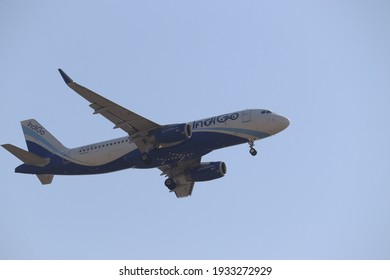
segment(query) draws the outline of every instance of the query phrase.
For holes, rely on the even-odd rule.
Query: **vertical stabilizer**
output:
[[[31,120],[26,120],[21,122],[22,127],[25,138],[29,152],[33,153],[37,155],[45,158],[50,156],[51,154],[55,154],[60,156],[68,153],[68,149],[59,142],[53,135],[34,119],[29,119]]]

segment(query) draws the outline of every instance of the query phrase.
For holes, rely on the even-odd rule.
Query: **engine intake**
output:
[[[190,124],[186,123],[183,124],[169,125],[162,128],[155,133],[155,138],[158,143],[163,144],[169,144],[173,143],[182,142],[188,139],[192,136],[192,128]]]
[[[191,169],[189,173],[193,181],[197,182],[214,180],[222,177],[226,174],[227,170],[226,164],[223,162],[210,162],[206,163],[201,163],[201,165],[195,168]]]

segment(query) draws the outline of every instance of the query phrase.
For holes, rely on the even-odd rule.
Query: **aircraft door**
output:
[[[245,123],[250,122],[251,120],[251,110],[245,110],[244,112],[243,110],[242,117],[242,122]]]

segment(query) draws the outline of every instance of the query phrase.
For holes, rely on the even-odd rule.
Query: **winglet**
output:
[[[60,73],[66,84],[74,83],[73,82],[73,81],[62,69],[58,69]]]

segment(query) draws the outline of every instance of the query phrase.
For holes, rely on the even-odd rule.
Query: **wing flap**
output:
[[[192,194],[193,188],[194,188],[195,182],[191,181],[189,181],[184,184],[177,186],[175,190],[174,191],[177,197],[178,198],[182,198],[193,195]]]

